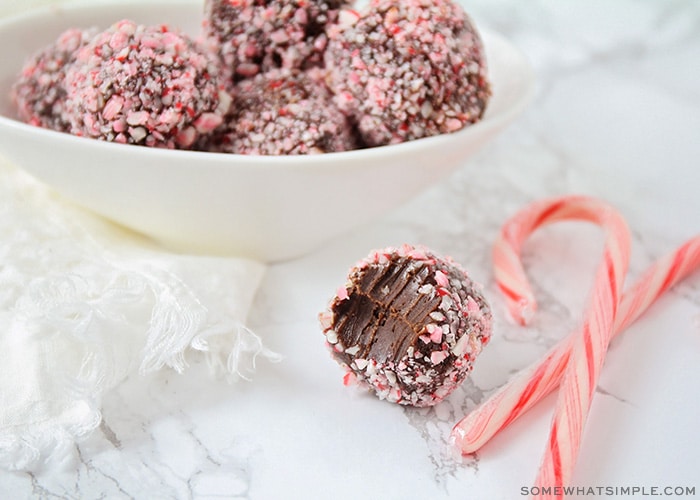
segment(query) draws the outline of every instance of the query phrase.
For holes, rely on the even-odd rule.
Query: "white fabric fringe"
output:
[[[240,259],[180,255],[164,252],[138,236],[64,202],[58,196],[13,167],[0,163],[0,468],[32,470],[45,460],[64,454],[101,424],[100,406],[104,394],[137,369],[144,374],[167,366],[181,373],[187,366],[188,352],[200,350],[214,373],[232,380],[250,378],[258,356],[275,361],[279,357],[266,348],[259,337],[245,326],[246,317],[265,269],[260,263]]]

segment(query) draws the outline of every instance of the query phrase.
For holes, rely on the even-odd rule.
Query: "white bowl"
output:
[[[533,74],[522,54],[497,34],[483,33],[493,94],[482,122],[455,133],[401,144],[365,150],[309,156],[250,156],[164,150],[102,142],[37,128],[17,121],[8,91],[25,60],[37,50],[53,42],[68,27],[106,27],[125,17],[144,24],[169,24],[191,34],[199,34],[202,6],[200,1],[115,1],[111,3],[83,4],[46,8],[0,22],[0,154],[80,205],[178,250],[246,256],[269,262],[292,258],[309,252],[327,240],[379,216],[402,203],[450,173],[523,111],[533,92]]]

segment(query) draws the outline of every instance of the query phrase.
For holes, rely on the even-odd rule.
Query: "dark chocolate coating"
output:
[[[418,266],[410,259],[401,256],[390,266],[371,266],[358,273],[355,279],[355,286],[348,300],[340,302],[334,311],[335,319],[334,328],[343,344],[348,346],[360,345],[361,349],[355,357],[370,358],[383,362],[392,361],[397,362],[403,356],[410,345],[415,345],[421,328],[429,313],[435,310],[441,300],[438,296],[432,297],[418,292],[419,288],[428,282],[429,269],[425,266]],[[338,356],[349,365],[352,357],[344,353]]]

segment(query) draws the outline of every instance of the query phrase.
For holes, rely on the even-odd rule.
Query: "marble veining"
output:
[[[250,316],[251,327],[285,358],[280,364],[261,363],[253,381],[231,385],[211,379],[197,358],[184,376],[170,372],[131,377],[103,400],[103,421],[98,431],[74,448],[66,461],[50,461],[34,472],[0,472],[0,498],[231,499],[479,498],[514,499],[532,482],[544,446],[554,401],[552,395],[474,456],[456,457],[448,445],[449,431],[458,420],[578,325],[604,240],[598,229],[580,223],[548,228],[533,236],[522,255],[541,308],[528,328],[517,327],[507,317],[490,275],[490,247],[504,219],[535,198],[581,192],[608,200],[627,217],[634,237],[630,281],[651,263],[699,230],[700,153],[700,3],[691,1],[644,2],[474,0],[464,4],[479,25],[504,34],[528,55],[537,74],[537,94],[526,114],[454,175],[393,213],[335,241],[304,258],[270,267]],[[435,408],[416,410],[393,406],[341,385],[342,373],[326,352],[316,319],[351,264],[376,247],[419,242],[456,259],[483,285],[495,311],[495,334],[464,385]],[[583,486],[699,486],[696,470],[700,455],[700,435],[695,431],[700,405],[696,389],[700,383],[700,276],[695,276],[672,291],[623,335],[614,340],[596,394],[574,481]],[[17,11],[38,2],[3,1],[0,14]]]

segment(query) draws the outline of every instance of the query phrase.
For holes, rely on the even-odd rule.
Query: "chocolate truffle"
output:
[[[339,107],[355,119],[364,141],[371,146],[392,144],[455,131],[481,120],[490,94],[484,50],[481,39],[470,19],[458,4],[448,0],[371,0],[367,10],[362,13],[345,12],[339,29],[331,31],[325,60],[329,73],[329,86],[335,93]]]
[[[98,35],[78,51],[74,61],[66,71],[65,84],[67,95],[64,113],[72,134],[109,141],[165,148],[189,149],[203,134],[209,134],[220,125],[231,104],[231,98],[219,82],[216,58],[183,34],[171,31],[167,26],[143,26],[124,19]]]
[[[353,130],[345,116],[335,107],[330,93],[314,70],[299,73],[287,70],[272,70],[238,83],[234,90],[236,103],[222,133],[218,133],[208,150],[229,153],[263,155],[290,155],[323,153],[349,150],[355,147]]]
[[[349,4],[349,0],[205,0],[205,10],[204,31],[213,48],[220,54],[226,76],[237,80],[276,68],[303,69],[320,65],[327,42],[326,29],[336,21],[339,9]]]
[[[19,77],[12,88],[12,97],[16,105],[18,116],[21,120],[33,125],[59,131],[67,132],[71,126],[64,120],[63,110],[66,93],[63,83],[66,69],[72,62],[78,49],[86,44],[98,31],[90,30],[69,29],[60,35],[54,43],[42,50],[28,61],[24,66]]]
[[[372,389],[379,398],[401,404],[422,407],[437,404],[460,385],[471,370],[475,358],[490,339],[492,313],[480,289],[460,266],[449,258],[443,258],[424,248],[405,245],[399,248],[389,248],[373,252],[350,270],[346,284],[341,286],[331,301],[328,310],[319,316],[326,340],[333,356],[346,370],[345,384],[355,381]]]

